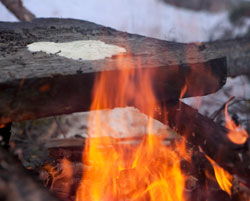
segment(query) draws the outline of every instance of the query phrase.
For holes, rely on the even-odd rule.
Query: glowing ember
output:
[[[83,158],[83,163],[93,167],[85,171],[76,194],[76,201],[91,200],[89,201],[114,200],[125,200],[180,201],[184,201],[185,197],[183,193],[185,186],[185,175],[182,174],[180,167],[180,160],[188,156],[182,143],[178,144],[175,151],[163,145],[161,136],[157,136],[152,133],[152,118],[149,118],[146,135],[139,145],[115,143],[111,137],[95,137],[98,136],[108,136],[108,134],[102,133],[107,131],[99,113],[97,111],[89,117],[92,123],[91,130],[93,137],[89,137],[86,143]],[[94,99],[90,110],[95,110],[117,106],[126,106],[132,104],[147,114],[152,117],[158,105],[151,86],[151,79],[154,75],[144,73],[138,69],[140,63],[134,66],[136,70],[129,70],[122,63],[118,62],[118,66],[120,69],[120,74],[116,77],[109,77],[109,74],[102,73],[96,80],[94,92]]]
[[[228,102],[225,107],[225,114],[226,126],[229,130],[229,133],[227,135],[228,137],[233,143],[238,144],[244,144],[248,138],[248,134],[246,130],[241,127],[240,124],[238,127],[235,123],[230,117],[228,113]]]

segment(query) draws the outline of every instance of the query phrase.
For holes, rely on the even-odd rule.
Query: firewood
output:
[[[179,8],[192,9],[190,10],[198,11],[217,12],[224,11],[232,8],[233,5],[232,1],[225,1],[207,0],[193,0],[189,1],[181,0],[175,1],[177,0],[161,0],[167,4],[178,7]]]
[[[188,44],[170,42],[118,31],[107,27],[84,21],[68,19],[48,19],[36,19],[29,23],[25,22],[16,23],[0,22],[0,59],[1,63],[0,84],[1,99],[0,104],[0,123],[6,123],[12,121],[18,121],[26,119],[32,119],[61,114],[83,111],[88,111],[90,106],[95,76],[103,72],[111,77],[116,77],[121,71],[117,68],[135,69],[136,76],[140,71],[139,66],[145,72],[154,73],[153,86],[158,100],[178,99],[183,88],[187,85],[187,90],[183,97],[198,96],[213,93],[222,87],[225,83],[228,69],[225,60],[231,65],[232,45],[242,51],[242,55],[249,53],[246,39],[241,40],[199,44],[192,43]],[[72,53],[86,46],[83,57]],[[37,42],[48,42],[46,43],[35,43]],[[239,57],[232,59],[236,61]]]
[[[23,6],[22,0],[1,0],[2,4],[12,13],[21,21],[30,21],[35,18],[35,15],[32,13],[27,9]]]
[[[218,164],[226,170],[230,172],[231,174],[236,175],[240,178],[242,182],[249,186],[250,186],[250,161],[249,144],[249,140],[244,144],[240,145],[232,143],[227,136],[228,130],[224,127],[216,123],[207,117],[198,113],[198,111],[189,106],[184,103],[180,102],[168,102],[163,104],[166,108],[167,114],[161,114],[155,117],[157,119],[168,125],[179,133],[187,139],[187,141],[200,148]]]
[[[40,172],[42,176],[41,178],[47,187],[53,192],[54,192],[66,200],[70,197],[73,197],[82,177],[83,172],[89,169],[89,171],[92,167],[83,163],[82,160],[83,149],[84,143],[80,144],[75,143],[76,139],[70,140],[63,139],[58,141],[59,146],[55,143],[48,143],[50,155],[54,160],[52,163],[44,165]],[[181,160],[181,168],[184,175],[186,175],[185,197],[187,200],[198,201],[204,200],[219,194],[225,195],[228,200],[231,200],[229,196],[225,192],[221,191],[218,185],[213,172],[212,166],[206,158],[203,153],[193,150],[189,145],[189,148],[192,153],[192,161]],[[131,185],[130,184],[131,177],[137,177],[133,173],[133,169],[128,168],[121,171],[120,179],[117,182],[118,187],[121,191],[120,196],[125,198],[128,197],[132,189],[126,187]],[[71,180],[67,180],[67,175],[64,174],[63,167],[61,161],[66,159],[70,161],[70,167],[72,168],[73,172]],[[161,160],[161,158],[152,158],[152,167],[157,169],[157,165],[165,164]],[[145,187],[145,185],[137,180],[140,183],[136,184],[138,188]],[[212,177],[206,177],[204,173],[205,171],[209,171]],[[124,144],[124,149],[127,146],[131,146],[131,144]],[[174,147],[174,143],[170,146]],[[116,147],[116,144],[112,145]]]
[[[0,147],[0,197],[1,201],[11,201],[15,200],[22,201],[42,201],[46,200],[53,201],[58,201],[58,199],[53,195],[44,187],[43,188],[42,183],[39,183],[37,179],[33,178],[28,171],[24,169],[20,163],[9,153]]]

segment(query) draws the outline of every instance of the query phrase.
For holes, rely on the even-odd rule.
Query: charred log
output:
[[[183,97],[195,96],[199,96],[212,93],[221,88],[225,83],[227,71],[226,58],[214,59],[224,54],[216,54],[215,52],[219,46],[214,43],[202,44],[187,44],[168,42],[127,33],[121,32],[95,24],[83,21],[64,19],[40,19],[27,23],[0,23],[0,59],[1,63],[0,86],[0,93],[1,97],[0,106],[0,122],[3,123],[22,120],[89,110],[95,78],[99,74],[104,71],[110,79],[117,76],[120,71],[116,68],[119,62],[127,69],[135,69],[135,80],[140,71],[138,67],[142,67],[143,72],[154,73],[153,87],[156,93],[157,99],[161,100],[178,99],[181,91],[186,86],[187,90]],[[125,53],[103,59],[91,60],[75,60],[66,58],[57,54],[47,54],[43,52],[31,52],[27,49],[27,45],[38,41],[63,42],[75,41],[77,40],[96,40],[121,47],[126,49]],[[242,49],[247,49],[242,42],[236,42]],[[224,56],[228,56],[225,52]]]
[[[198,111],[187,105],[181,102],[175,103],[169,103],[169,102],[164,105],[167,109],[167,114],[161,115],[156,118],[165,123],[176,130],[182,135],[191,143],[196,146],[201,148],[206,154],[212,158],[222,167],[231,173],[237,175],[242,181],[248,185],[250,184],[250,165],[249,140],[244,144],[240,145],[232,143],[227,136],[228,130],[224,127],[214,122],[209,118],[198,113]]]
[[[11,201],[15,200],[24,201],[34,201],[32,200],[42,201],[46,200],[53,201],[58,201],[58,199],[54,196],[45,188],[28,173],[17,160],[6,151],[0,147],[0,173],[1,171],[0,178],[0,197],[1,201]]]
[[[88,111],[92,101],[92,93],[96,76],[100,75],[100,73],[76,73],[75,75],[59,76],[55,76],[52,78],[30,79],[21,80],[14,83],[4,83],[1,88],[0,115],[1,113],[0,122],[5,123],[11,121],[18,121],[26,119],[35,119],[43,117],[61,114],[65,114],[82,111]],[[155,75],[153,79],[153,87],[157,97],[159,100],[176,99],[180,96],[181,90],[186,85],[187,89],[185,96],[203,95],[205,89],[205,93],[212,93],[225,84],[225,59],[221,58],[204,63],[176,66],[171,66],[155,68],[146,68],[142,70],[146,73],[152,73]],[[119,90],[119,83],[116,84],[112,83],[112,78],[119,76],[119,71],[108,71],[102,72],[111,79],[107,82],[114,92]],[[215,71],[215,75],[210,76],[204,73],[211,70],[210,69]],[[136,68],[134,80],[137,80],[137,73],[140,77],[140,70]],[[219,69],[217,77],[217,68],[221,68],[222,72]],[[117,107],[127,106],[125,105],[117,105]],[[134,106],[133,101],[129,105]],[[18,82],[22,83],[20,88]],[[185,83],[187,79],[189,82]]]

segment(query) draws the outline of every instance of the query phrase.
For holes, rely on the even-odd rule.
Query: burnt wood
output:
[[[197,147],[200,147],[204,152],[206,154],[218,163],[222,167],[231,173],[237,175],[246,185],[250,186],[250,159],[249,144],[249,140],[244,144],[240,145],[232,143],[227,137],[228,130],[224,127],[216,123],[207,117],[200,114],[196,110],[182,102],[168,102],[163,104],[167,112],[157,116],[155,118],[170,126],[183,136],[191,143]]]
[[[9,153],[7,151],[0,147],[0,201],[11,201],[15,200],[22,201],[35,201],[33,200],[40,201],[60,201],[56,197],[49,192],[38,180],[32,177],[28,171],[23,168],[20,162],[16,159]]]
[[[183,97],[198,96],[212,93],[219,89],[225,84],[227,74],[226,57],[217,59],[218,56],[228,56],[225,54],[215,54],[219,46],[207,44],[187,44],[164,41],[119,31],[89,22],[69,19],[36,19],[31,22],[14,23],[6,22],[0,22],[0,94],[1,98],[0,103],[0,123],[4,123],[22,120],[89,110],[95,77],[103,71],[111,77],[116,77],[120,71],[117,68],[117,62],[122,63],[127,69],[135,69],[135,80],[139,71],[137,67],[142,67],[143,72],[154,73],[153,87],[158,100],[178,99],[181,91],[187,84],[187,90]],[[121,55],[94,61],[85,61],[68,59],[57,55],[50,55],[43,52],[33,53],[27,50],[27,45],[33,42],[43,41],[58,42],[67,42],[76,40],[100,40],[108,44],[113,44],[124,48],[128,51]]]

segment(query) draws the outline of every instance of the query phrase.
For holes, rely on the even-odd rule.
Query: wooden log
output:
[[[0,0],[5,7],[13,14],[17,17],[16,18],[20,20],[21,21],[30,21],[35,18],[35,15],[28,10],[23,6],[22,0]]]
[[[182,0],[161,0],[168,4],[175,6],[179,8],[192,9],[190,10],[198,11],[217,12],[225,11],[231,9],[233,5],[232,6],[233,2],[232,1],[222,0],[224,1],[208,0],[193,0],[186,2],[188,1]]]
[[[201,147],[204,152],[214,160],[222,167],[231,173],[236,175],[241,178],[246,185],[250,186],[250,162],[249,143],[249,139],[245,144],[241,145],[235,144],[231,142],[227,136],[228,130],[224,127],[216,123],[207,117],[202,115],[198,113],[198,111],[187,105],[181,102],[172,103],[169,102],[164,104],[166,108],[167,113],[156,116],[155,118],[159,120],[173,128],[186,138],[189,142],[198,147]]]
[[[49,188],[54,192],[62,196],[66,199],[75,195],[75,191],[82,177],[83,172],[89,169],[94,168],[87,164],[83,164],[82,159],[84,142],[84,138],[78,142],[79,139],[61,139],[59,140],[49,141],[46,143],[49,148],[50,157],[54,159],[53,163],[48,166],[46,164],[41,170],[42,178],[47,186]],[[199,201],[207,199],[219,190],[221,190],[215,178],[212,166],[206,158],[204,154],[190,146],[189,145],[187,149],[189,153],[192,153],[192,161],[187,161],[184,159],[181,160],[181,169],[183,174],[188,176],[186,177],[185,196],[186,200]],[[70,161],[70,165],[73,171],[71,179],[67,182],[67,175],[63,174],[63,169],[62,160],[65,160],[65,158]],[[128,149],[131,145],[135,145],[135,148],[139,146],[132,143],[120,144],[118,138],[116,143],[115,138],[113,143],[108,145],[107,144],[103,145],[104,151],[113,146],[119,146],[119,148],[124,148],[124,150]],[[170,144],[166,145],[171,147],[175,150],[175,139],[171,145]],[[205,172],[211,176],[209,177],[205,177]],[[156,158],[152,158],[153,162],[158,160]],[[142,141],[142,137],[138,142],[140,144]],[[238,184],[234,186],[236,188],[240,185]],[[129,177],[129,174],[125,175]],[[70,190],[64,190],[66,189],[71,189]],[[224,192],[225,196],[227,194]],[[53,168],[53,171],[50,169]],[[226,196],[229,198],[229,195]],[[204,191],[206,192],[204,195]]]
[[[33,200],[42,201],[46,200],[53,201],[58,201],[58,199],[53,195],[40,183],[33,178],[28,171],[24,169],[20,163],[9,153],[0,147],[0,197],[1,201],[11,201],[15,200],[22,201],[35,201]]]
[[[95,73],[84,73],[80,74],[63,76],[55,76],[52,78],[28,79],[24,79],[20,88],[18,82],[12,83],[4,83],[0,88],[1,101],[0,102],[0,123],[6,123],[10,121],[17,121],[27,119],[34,119],[49,116],[89,110],[92,100],[92,94],[95,77]],[[225,67],[224,62],[226,60],[222,59],[213,60],[203,64],[184,65],[180,68],[177,66],[168,66],[172,68],[169,70],[163,67],[159,67],[156,72],[154,68],[146,68],[144,72],[152,73],[156,73],[154,78],[153,79],[153,88],[158,99],[163,101],[169,98],[177,99],[180,95],[181,90],[185,83],[185,79],[190,75],[188,70],[198,68],[202,65],[207,67],[211,66],[215,67],[221,65]],[[213,92],[224,84],[224,80],[218,79],[212,76],[206,82],[206,75],[200,76],[200,71],[198,70],[190,76],[198,78],[188,82],[188,87],[186,95],[202,95],[204,90],[208,93]],[[117,76],[117,71],[105,71],[104,73],[111,78]],[[119,90],[119,85],[111,82],[112,90],[117,91]],[[184,73],[178,74],[179,70],[184,70]],[[198,85],[201,81],[205,85]],[[135,70],[138,75],[140,70]],[[129,104],[134,107],[134,102]],[[115,105],[121,107],[127,105]],[[42,91],[44,87],[47,91]],[[137,79],[136,75],[133,79]]]
[[[225,58],[217,59],[205,62],[208,58],[204,58],[201,54],[197,56],[197,49],[202,48],[194,44],[185,44],[169,42],[159,40],[122,32],[84,21],[65,19],[38,19],[28,23],[12,23],[0,22],[0,60],[1,64],[0,83],[0,93],[1,97],[0,106],[0,123],[6,123],[10,121],[17,121],[21,120],[89,110],[93,85],[96,74],[104,71],[111,77],[115,77],[121,71],[117,70],[118,64],[122,64],[124,68],[135,69],[136,75],[139,72],[138,67],[142,67],[144,72],[155,73],[153,86],[159,100],[174,99],[178,98],[182,89],[187,85],[187,90],[183,97],[204,95],[214,92],[223,86],[225,82],[227,72]],[[55,54],[47,54],[43,52],[32,52],[27,49],[27,45],[40,41],[61,42],[78,41],[76,40],[95,41],[101,41],[107,44],[111,44],[126,50],[125,53],[103,59],[91,60],[75,60],[59,56],[60,51]]]

